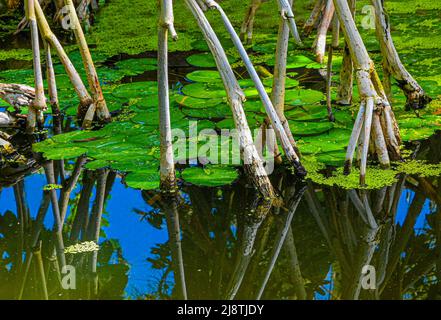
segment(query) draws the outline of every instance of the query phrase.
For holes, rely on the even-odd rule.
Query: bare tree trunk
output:
[[[254,67],[232,25],[221,7],[213,0],[205,0],[208,7],[217,9],[221,15],[224,23],[242,59],[249,74],[255,85],[272,125],[278,138],[281,143],[287,157],[294,167],[298,175],[302,177],[306,175],[305,169],[301,166],[298,155],[294,149],[295,145],[295,141],[291,134],[291,140],[285,130],[287,130],[291,133],[286,120],[285,127],[281,121],[278,114],[273,105]],[[281,112],[283,116],[283,112]]]
[[[345,40],[345,45],[343,53],[343,58],[342,65],[340,73],[340,81],[338,89],[337,98],[337,104],[342,105],[352,105],[353,85],[353,75],[354,71],[353,64],[348,44],[347,44]],[[352,15],[355,20],[356,0],[348,0]]]
[[[343,0],[334,0],[334,4],[340,20],[347,44],[348,44],[355,68],[361,100],[360,112],[353,130],[347,152],[345,167],[345,172],[348,173],[351,167],[356,143],[360,137],[361,145],[359,148],[361,150],[360,177],[360,182],[363,186],[365,179],[368,153],[371,137],[371,128],[373,123],[380,122],[382,130],[377,130],[374,142],[376,155],[388,153],[391,159],[396,161],[400,156],[400,145],[401,141],[397,124],[395,118],[380,81],[365,46],[357,29],[349,7],[347,2]],[[388,166],[389,162],[384,160],[383,165]],[[359,123],[363,125],[363,130],[360,129]],[[375,111],[379,118],[373,116]]]
[[[200,7],[195,0],[185,0],[186,4],[196,19],[216,62],[217,67],[222,79],[227,95],[228,102],[232,110],[234,120],[239,136],[239,144],[244,163],[244,168],[253,184],[260,192],[265,197],[274,198],[276,194],[269,180],[260,157],[253,142],[251,132],[243,108],[243,104],[245,97],[233,72],[220,42]]]
[[[326,82],[326,98],[328,117],[328,121],[334,122],[335,118],[332,112],[331,86],[332,84],[332,69],[333,51],[338,48],[339,42],[339,36],[340,26],[339,21],[336,14],[334,14],[333,22],[332,39],[331,45],[329,46],[328,53],[327,71]]]
[[[33,132],[35,129],[38,120],[42,125],[42,111],[47,108],[46,103],[46,99],[44,93],[43,76],[42,76],[40,52],[39,41],[38,29],[35,12],[34,0],[26,0],[26,8],[27,18],[30,24],[33,56],[34,81],[35,83],[35,97],[33,101],[29,106],[29,111],[27,119],[26,127],[28,132]],[[38,4],[38,0],[36,1]]]
[[[29,86],[20,84],[8,84],[0,83],[0,98],[9,104],[14,107],[15,111],[20,112],[21,107],[26,107],[32,104],[35,99],[35,89]]]
[[[372,5],[375,7],[376,25],[376,31],[377,37],[380,43],[380,47],[383,59],[383,67],[385,70],[385,74],[384,81],[386,84],[390,82],[390,76],[394,77],[403,91],[407,98],[406,108],[416,110],[424,108],[432,99],[426,94],[422,88],[407,70],[402,63],[393,42],[390,30],[390,23],[389,18],[384,9],[384,0],[371,0]],[[390,87],[386,93],[390,96]]]
[[[286,76],[286,71],[288,52],[288,46],[290,33],[288,25],[285,23],[285,19],[281,16],[279,24],[278,37],[276,49],[274,72],[273,82],[271,96],[271,100],[279,118],[291,144],[298,155],[301,155],[297,147],[295,140],[289,127],[289,123],[284,114],[285,98]],[[293,0],[289,0],[289,4],[292,5]]]
[[[62,63],[71,82],[79,98],[80,102],[78,109],[80,114],[82,114],[84,110],[88,110],[91,105],[93,101],[84,84],[82,80],[63,48],[59,41],[55,35],[51,30],[42,10],[40,6],[36,0],[35,5],[35,11],[41,35],[48,43],[52,48],[56,50],[61,62]]]
[[[55,237],[55,246],[58,259],[58,264],[62,269],[66,264],[64,249],[64,244],[62,232],[63,227],[63,223],[61,220],[59,207],[57,197],[56,190],[52,188],[49,192],[51,201],[54,220],[54,225],[53,229]],[[43,165],[44,167],[46,177],[48,185],[54,185],[56,184],[53,166],[53,161],[48,161]]]
[[[278,229],[274,246],[272,249],[270,261],[266,270],[264,278],[258,292],[256,296],[256,300],[260,300],[263,294],[271,275],[278,258],[283,245],[289,232],[291,232],[291,223],[298,206],[304,194],[307,187],[302,185],[299,190],[294,190],[294,193],[287,204],[288,211]]]
[[[247,10],[246,15],[241,27],[240,32],[240,37],[244,43],[249,44],[251,44],[253,35],[253,31],[254,21],[256,13],[263,1],[264,0],[251,0],[251,2]]]
[[[73,27],[73,31],[77,40],[88,80],[89,86],[93,96],[94,104],[90,106],[88,110],[80,110],[80,119],[83,119],[83,112],[85,111],[83,123],[83,127],[88,128],[91,126],[95,112],[90,111],[89,109],[94,109],[94,105],[96,108],[96,114],[99,120],[104,121],[110,121],[110,115],[102,91],[94,64],[79,20],[74,6],[72,0],[65,0],[64,2],[69,10],[69,14]]]
[[[315,51],[316,61],[320,63],[323,63],[325,55],[326,49],[326,40],[328,29],[331,24],[335,9],[332,0],[327,0],[326,6],[324,12],[320,25],[318,29],[317,36],[313,45],[314,51]]]
[[[58,95],[55,74],[53,65],[50,45],[45,40],[44,42],[46,54],[46,75],[48,86],[48,90],[50,101],[51,108],[54,133],[58,134],[62,133],[61,113],[59,105]]]
[[[159,104],[160,126],[160,135],[161,151],[160,170],[161,190],[170,191],[176,187],[176,183],[173,152],[172,143],[171,125],[170,120],[169,94],[168,71],[168,35],[169,31],[174,40],[178,39],[173,24],[174,20],[173,13],[173,7],[172,0],[161,0],[161,12],[159,21],[158,38],[158,92]]]
[[[303,46],[300,36],[298,32],[297,26],[295,21],[295,17],[292,8],[292,4],[288,1],[290,0],[278,0],[279,7],[281,16],[283,17],[288,25],[294,39],[299,46]]]
[[[184,265],[184,261],[182,252],[181,233],[179,218],[178,206],[177,199],[174,195],[170,198],[166,198],[164,202],[163,209],[165,212],[167,225],[167,229],[169,237],[169,243],[172,254],[172,265],[174,272],[174,277],[177,284],[179,284],[181,294],[180,298],[188,300],[186,284]]]

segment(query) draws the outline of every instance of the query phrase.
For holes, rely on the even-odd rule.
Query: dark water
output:
[[[143,192],[125,187],[116,173],[102,169],[97,171],[86,171],[72,190],[65,224],[61,233],[57,231],[49,198],[52,191],[60,196],[60,190],[42,191],[47,182],[43,174],[30,175],[13,186],[0,189],[0,299],[45,299],[45,290],[49,299],[173,299],[186,297],[193,299],[412,299],[439,298],[441,222],[439,210],[439,179],[422,179],[403,175],[393,186],[375,191],[354,191],[297,182],[286,171],[277,172],[273,177],[273,185],[278,186],[284,200],[282,206],[273,206],[258,198],[243,179],[225,188],[206,188],[184,185],[172,199],[157,192]],[[56,249],[91,240],[97,225],[101,226],[98,251],[64,254]],[[69,267],[62,273],[57,264],[61,257]],[[66,284],[72,286],[74,282],[75,289],[63,289]],[[41,243],[34,240],[40,234]],[[47,281],[41,282],[43,272]],[[74,163],[65,163],[67,169]]]

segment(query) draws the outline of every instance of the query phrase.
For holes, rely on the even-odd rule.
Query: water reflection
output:
[[[283,201],[274,204],[259,198],[242,180],[232,186],[221,188],[207,188],[185,185],[174,195],[128,189],[124,191],[139,196],[143,200],[133,205],[121,190],[121,179],[117,173],[108,169],[90,170],[83,169],[86,158],[80,158],[73,162],[46,162],[37,176],[45,187],[42,191],[32,182],[33,189],[26,189],[25,179],[2,189],[0,195],[0,298],[17,299],[120,299],[125,298],[158,299],[440,299],[441,288],[438,279],[441,269],[439,195],[439,179],[418,178],[404,175],[392,186],[378,190],[350,190],[299,183],[287,172],[277,173],[272,184],[278,186]],[[147,236],[128,246],[124,238],[134,237],[136,230],[128,229],[123,220],[134,218],[142,228],[148,229]],[[107,210],[111,199],[131,213],[118,220],[111,220],[118,212],[114,209]],[[130,252],[146,260],[142,267],[136,266],[136,261],[124,257]],[[129,290],[130,285],[142,277],[144,283],[134,292]],[[119,238],[108,237],[107,230],[119,230]],[[164,230],[166,237],[160,238],[153,230]],[[37,209],[31,204],[37,196],[40,200]],[[158,278],[145,277],[156,269]],[[99,243],[99,250],[94,249],[92,242]],[[149,239],[153,245],[143,245]]]

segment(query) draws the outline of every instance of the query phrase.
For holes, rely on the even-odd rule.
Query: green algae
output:
[[[425,161],[419,160],[406,160],[408,161],[401,162],[397,164],[396,169],[399,172],[405,173],[411,175],[415,175],[421,177],[436,177],[441,175],[441,164],[430,164]]]
[[[9,50],[0,50],[0,61],[11,60],[19,60],[32,61],[32,50],[30,49],[13,49]]]

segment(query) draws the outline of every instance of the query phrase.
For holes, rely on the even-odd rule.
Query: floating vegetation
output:
[[[48,184],[44,186],[43,189],[45,191],[60,189],[62,189],[62,186],[58,184]]]
[[[216,165],[208,165],[202,168],[200,167],[194,167],[186,168],[182,173],[182,177],[186,182],[201,186],[214,187],[230,184],[234,182],[238,178],[238,174],[236,170],[232,170],[231,167],[222,166]]]
[[[85,241],[87,242],[83,242],[73,245],[67,247],[64,252],[67,254],[75,254],[93,252],[97,251],[101,248],[93,241]]]

